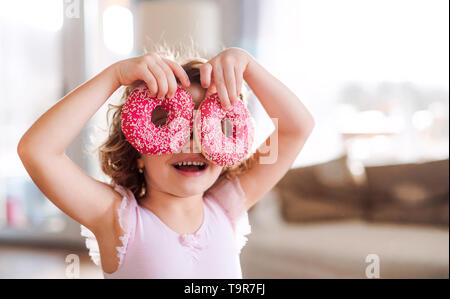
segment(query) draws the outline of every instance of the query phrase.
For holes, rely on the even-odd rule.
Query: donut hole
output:
[[[157,106],[153,111],[152,115],[151,116],[151,121],[155,126],[160,127],[164,126],[167,122],[168,116],[168,114],[166,110],[160,106]]]
[[[225,137],[232,137],[233,135],[233,122],[229,119],[227,118],[223,118],[221,121],[222,133],[223,133]]]

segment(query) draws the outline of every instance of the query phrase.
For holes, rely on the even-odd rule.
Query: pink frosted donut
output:
[[[217,93],[215,93],[202,102],[195,117],[193,130],[195,139],[204,156],[209,160],[220,166],[229,167],[237,164],[246,158],[249,153],[253,142],[254,128],[252,119],[250,114],[243,103],[239,101],[232,106],[229,111],[222,109]],[[232,128],[231,135],[225,136],[222,130],[222,119],[227,120]]]
[[[179,86],[174,97],[161,100],[157,98],[151,98],[146,84],[141,84],[131,92],[122,108],[121,121],[122,130],[126,138],[134,148],[143,154],[163,154],[176,152],[190,139],[190,131],[193,121],[193,115],[194,105],[188,92]],[[167,111],[167,120],[165,124],[161,126],[157,126],[151,122],[151,117],[153,112],[158,106]]]

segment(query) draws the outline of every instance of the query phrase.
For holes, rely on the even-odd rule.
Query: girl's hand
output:
[[[120,61],[114,64],[116,77],[120,85],[130,85],[137,81],[142,80],[146,83],[150,91],[150,95],[162,99],[167,95],[168,99],[174,96],[177,89],[177,82],[175,76],[178,78],[182,85],[186,87],[190,85],[190,82],[188,76],[182,67],[177,63],[166,58],[162,57],[155,53],[149,53],[142,56],[128,59]]]
[[[243,49],[237,48],[228,48],[220,53],[202,66],[200,70],[201,83],[203,88],[207,88],[206,97],[217,92],[223,108],[227,110],[235,103],[238,101],[242,86],[245,72],[249,64],[253,59],[251,55]]]

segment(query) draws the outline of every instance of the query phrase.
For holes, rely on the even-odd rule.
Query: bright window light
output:
[[[127,8],[119,6],[109,6],[103,13],[103,37],[105,45],[107,49],[117,54],[122,55],[126,55],[130,53],[133,48],[134,39],[133,32],[133,17],[131,11]]]
[[[22,0],[18,1],[0,1],[0,19],[9,23],[19,24],[50,31],[57,31],[61,29],[63,24],[63,1],[59,0],[48,0],[44,1],[26,0]]]
[[[412,123],[414,127],[418,130],[424,130],[432,125],[433,121],[433,115],[431,111],[425,110],[420,110],[422,111],[417,111],[413,114],[412,119]]]
[[[386,81],[408,81],[433,85],[448,86],[449,42],[448,12],[449,2],[445,0],[386,0],[370,1],[348,0],[335,1],[331,0],[320,0],[316,1],[300,1],[298,12],[300,36],[298,47],[304,49],[303,57],[307,57],[310,63],[305,62],[318,77],[325,76],[340,80]]]

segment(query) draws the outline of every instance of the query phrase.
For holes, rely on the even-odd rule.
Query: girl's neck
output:
[[[150,189],[146,196],[140,200],[140,204],[151,211],[155,211],[163,213],[170,213],[176,215],[191,215],[201,213],[203,209],[203,194],[197,194],[192,196],[184,197],[175,196],[175,195],[155,189],[156,188],[150,188]]]

